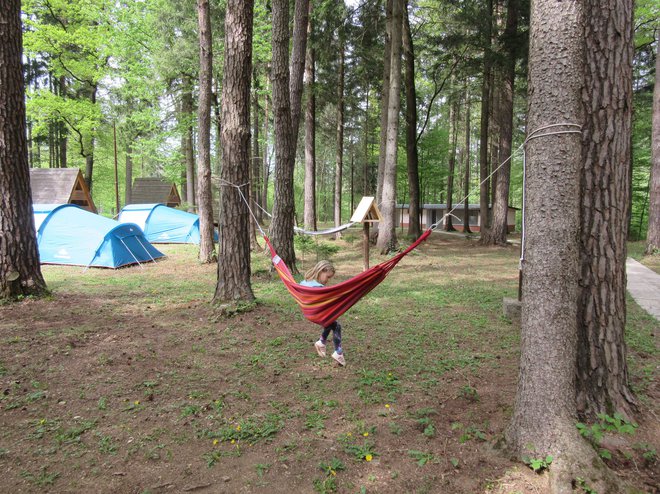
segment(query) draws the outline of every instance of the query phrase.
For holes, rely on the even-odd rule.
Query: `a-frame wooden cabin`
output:
[[[172,182],[168,182],[159,178],[148,177],[134,179],[130,204],[151,204],[160,203],[165,204],[170,207],[176,207],[180,205],[181,201],[176,184]]]
[[[32,195],[32,200],[34,204],[75,204],[91,212],[97,213],[96,207],[92,199],[89,188],[86,183],[79,168],[30,168],[30,180]]]

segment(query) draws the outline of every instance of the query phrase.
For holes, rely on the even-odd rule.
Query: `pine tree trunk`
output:
[[[222,131],[223,165],[221,171],[221,177],[224,183],[243,185],[242,191],[245,197],[249,196],[246,184],[249,178],[250,162],[249,158],[250,132],[249,114],[250,110],[250,83],[252,71],[252,62],[253,0],[229,0],[227,4],[225,27],[225,59],[223,71],[222,98]],[[237,187],[224,186],[221,195],[220,234],[218,272],[218,279],[214,299],[214,303],[255,300],[250,283],[250,264],[249,213],[246,204]]]
[[[262,160],[260,146],[260,123],[259,114],[260,110],[259,101],[259,83],[257,70],[253,67],[253,74],[252,111],[252,134],[251,138],[252,146],[251,188],[250,186],[251,197],[256,206],[260,206],[261,198],[261,185],[262,181],[261,174],[261,166]],[[263,212],[261,207],[254,207],[253,209],[256,219],[260,224],[263,220]]]
[[[292,132],[290,96],[289,91],[289,69],[288,65],[289,43],[289,0],[272,0],[272,92],[275,134],[275,151],[276,159],[274,183],[274,197],[273,216],[271,226],[271,238],[273,246],[278,254],[293,272],[296,268],[293,235],[295,209],[293,183],[295,148]]]
[[[263,170],[262,177],[263,177],[261,206],[267,211],[269,210],[268,205],[268,190],[270,174],[270,156],[268,151],[269,147],[268,145],[270,138],[270,127],[269,98],[268,77],[266,80],[266,88],[264,92],[264,139],[265,143],[264,148],[262,170]]]
[[[303,79],[305,68],[307,38],[309,19],[309,8],[310,0],[295,0],[294,15],[294,23],[290,71],[290,93],[291,115],[291,124],[292,142],[297,147],[302,107]]]
[[[582,97],[584,103],[583,150],[581,224],[581,299],[578,310],[579,339],[577,393],[578,411],[586,417],[595,418],[597,414],[620,412],[631,417],[635,401],[629,389],[624,334],[626,318],[626,278],[625,265],[627,253],[628,214],[630,179],[632,110],[633,0],[586,0],[585,5],[585,27],[586,59]]]
[[[652,138],[651,146],[652,148],[652,164],[651,175],[649,181],[649,218],[646,248],[645,254],[649,255],[660,252],[660,43],[657,43],[656,64],[656,76],[653,97]]]
[[[334,223],[336,228],[341,225],[342,186],[343,180],[343,161],[344,119],[344,44],[343,39],[340,43],[339,66],[337,93],[338,103],[337,107],[336,148],[335,173],[334,202]],[[334,237],[337,239],[341,238],[341,232],[337,232]]]
[[[465,139],[465,146],[464,157],[465,161],[464,180],[463,225],[463,233],[467,234],[471,233],[470,223],[469,206],[470,181],[471,151],[470,147],[471,133],[471,96],[468,91],[466,93]]]
[[[493,215],[490,236],[491,244],[506,245],[508,230],[508,199],[510,186],[512,142],[513,136],[513,99],[515,83],[515,73],[517,46],[516,38],[518,19],[518,9],[517,0],[508,0],[507,11],[507,22],[504,34],[504,39],[506,54],[506,58],[502,72],[502,81],[500,97],[499,119],[499,148],[498,165],[505,163],[498,171],[496,175],[496,184],[493,202]]]
[[[381,96],[380,138],[379,143],[380,147],[377,174],[377,179],[376,202],[380,206],[382,202],[382,196],[387,144],[387,132],[389,105],[391,68],[392,44],[392,16],[393,0],[386,0],[386,28],[384,48],[383,75],[383,82]]]
[[[520,371],[512,421],[507,431],[508,444],[519,458],[524,455],[542,458],[549,454],[553,456],[551,474],[556,492],[570,492],[570,478],[564,478],[562,472],[595,456],[583,442],[576,429],[575,378],[577,351],[577,309],[579,260],[579,204],[581,143],[579,132],[535,138],[527,144],[527,184],[526,246],[523,265],[523,298]],[[528,127],[531,133],[549,124],[562,123],[579,124],[582,120],[580,93],[582,81],[582,10],[579,2],[556,2],[552,0],[538,0],[532,8],[530,43]],[[577,127],[565,127],[570,131]]]
[[[7,0],[0,11],[0,91],[0,206],[0,300],[12,300],[22,296],[38,296],[47,293],[47,288],[40,269],[39,256],[32,207],[26,133],[25,89],[22,62],[21,2],[17,0]]]
[[[417,145],[417,107],[415,81],[415,68],[414,47],[410,27],[407,5],[404,5],[404,30],[403,43],[406,67],[406,82],[405,86],[406,98],[406,145],[409,193],[409,217],[408,236],[413,239],[417,239],[421,235],[420,216],[419,159]]]
[[[315,78],[315,52],[311,42],[313,30],[311,16],[311,11],[308,32],[310,43],[308,44],[306,64],[306,74],[305,78],[307,99],[305,123],[305,168],[304,191],[304,203],[303,224],[306,229],[317,230],[316,217],[316,166],[315,131],[316,121]]]
[[[490,112],[490,106],[492,95],[491,81],[492,69],[492,53],[491,55],[492,36],[493,0],[488,0],[485,15],[486,19],[485,24],[486,27],[483,34],[484,39],[483,72],[481,103],[480,138],[480,154],[479,158],[480,182],[480,232],[482,243],[488,244],[490,220],[489,215],[490,189],[488,152]]]
[[[395,227],[396,177],[396,171],[398,144],[401,78],[401,64],[403,0],[393,0],[392,9],[392,42],[390,87],[387,129],[386,157],[383,178],[382,201],[381,208],[382,220],[379,225],[378,232],[377,248],[382,253],[390,252],[396,249],[397,243]]]
[[[456,163],[457,144],[458,136],[458,125],[460,104],[459,99],[456,95],[452,94],[450,104],[450,113],[449,117],[450,127],[450,143],[448,167],[446,210],[449,214],[453,209],[453,195],[454,179]],[[445,219],[444,230],[449,232],[456,230],[453,226],[453,215],[447,215]],[[452,88],[455,86],[452,83]]]
[[[195,169],[193,127],[192,122],[193,106],[192,81],[188,75],[183,76],[182,99],[182,116],[184,123],[184,151],[186,182],[186,196],[188,203],[188,211],[194,211],[196,203],[195,180]]]
[[[199,95],[198,110],[198,171],[197,194],[200,235],[200,242],[199,259],[201,263],[211,263],[217,260],[214,243],[213,202],[211,183],[211,159],[210,146],[212,79],[212,39],[209,0],[198,0],[199,45],[200,51]]]

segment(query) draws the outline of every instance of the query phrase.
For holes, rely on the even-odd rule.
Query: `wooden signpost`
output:
[[[363,233],[364,271],[369,270],[369,232],[371,223],[376,223],[382,220],[381,214],[378,208],[374,197],[366,196],[362,198],[350,220],[352,222],[361,222],[363,225]]]

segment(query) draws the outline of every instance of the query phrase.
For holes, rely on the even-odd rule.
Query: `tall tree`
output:
[[[403,0],[393,0],[392,6],[390,80],[388,110],[386,151],[383,177],[382,198],[381,210],[382,214],[382,219],[378,229],[377,247],[381,253],[386,253],[394,250],[397,245],[395,226],[396,180],[396,170],[398,151],[399,109],[400,111],[401,64],[403,9]]]
[[[305,120],[305,163],[304,196],[303,225],[307,229],[316,230],[317,226],[316,219],[316,138],[315,134],[316,128],[315,61],[315,51],[313,41],[313,20],[310,12],[308,30],[308,41],[305,70],[305,81],[307,98]],[[310,1],[310,11],[313,5]]]
[[[470,189],[471,143],[471,96],[469,90],[466,88],[465,121],[465,140],[464,157],[465,161],[464,180],[463,227],[463,233],[471,233],[470,222],[469,203]]]
[[[194,98],[193,100],[193,85],[192,78],[185,73],[182,77],[181,96],[181,121],[183,125],[182,140],[182,150],[184,162],[185,186],[186,191],[185,196],[188,203],[188,207],[189,211],[194,211],[196,203],[195,182],[194,136],[193,117]]]
[[[480,126],[480,154],[479,158],[480,168],[480,230],[482,238],[486,240],[489,235],[490,220],[489,215],[490,191],[489,168],[489,157],[488,148],[489,134],[490,108],[492,97],[492,42],[493,20],[493,0],[487,0],[484,6],[485,10],[483,21],[485,25],[483,31],[483,61]]]
[[[379,157],[377,175],[377,186],[376,199],[379,207],[382,201],[382,193],[386,158],[387,140],[387,135],[389,108],[391,66],[392,56],[392,18],[393,0],[385,0],[386,14],[386,19],[385,24],[386,30],[385,37],[383,63],[383,69],[381,95],[381,105],[380,124]]]
[[[413,42],[409,19],[407,0],[404,6],[403,46],[405,65],[406,122],[406,148],[409,194],[409,217],[408,236],[415,239],[421,235],[420,216],[420,195],[419,172],[419,161],[417,143],[417,101],[415,83],[415,59]]]
[[[578,310],[578,411],[594,420],[597,414],[621,412],[631,416],[631,406],[635,401],[629,389],[624,333],[626,318],[626,267],[630,180],[632,112],[633,0],[585,0],[585,46],[584,83],[582,93],[584,108],[581,219],[581,298]]]
[[[20,296],[41,295],[48,291],[40,269],[39,257],[32,208],[26,134],[25,90],[22,57],[21,0],[7,0],[0,11],[0,213],[0,299],[14,299]]]
[[[334,223],[336,227],[341,225],[342,185],[343,178],[344,130],[345,99],[344,95],[345,67],[345,46],[343,29],[339,33],[340,40],[338,70],[337,97],[336,128],[336,148],[335,171],[334,204]],[[341,232],[336,232],[335,238],[341,238]]]
[[[507,0],[507,17],[505,30],[503,35],[504,59],[500,69],[502,82],[499,97],[500,107],[496,117],[498,121],[499,133],[499,146],[498,167],[503,163],[494,177],[495,183],[492,205],[492,220],[489,235],[482,237],[485,243],[492,244],[505,245],[507,240],[508,226],[508,214],[511,165],[510,155],[512,150],[513,132],[513,101],[515,82],[515,73],[518,45],[517,31],[518,21],[518,0]]]
[[[250,282],[250,258],[249,213],[245,201],[249,196],[248,182],[250,165],[249,156],[250,134],[249,114],[250,108],[250,83],[252,71],[252,41],[254,6],[253,0],[228,0],[225,25],[225,58],[222,89],[222,132],[223,164],[221,170],[222,183],[226,185],[221,196],[220,232],[218,278],[214,299],[216,303],[227,301],[252,301],[254,297]]]
[[[274,114],[275,152],[276,157],[275,174],[273,216],[271,226],[271,238],[273,246],[278,254],[291,269],[295,271],[295,254],[293,240],[295,206],[294,202],[293,181],[295,150],[295,143],[292,132],[292,119],[289,88],[290,75],[288,63],[289,55],[289,0],[272,0],[272,48],[273,52],[271,69],[273,110]]]
[[[460,103],[458,96],[455,91],[451,91],[449,104],[450,108],[449,120],[450,128],[450,144],[448,164],[447,189],[447,197],[446,201],[447,207],[447,212],[453,211],[453,197],[454,179],[456,164],[456,159],[458,136],[458,127]],[[452,215],[448,215],[445,219],[445,231],[454,231]],[[452,83],[452,88],[455,86]]]
[[[198,0],[199,43],[200,53],[200,58],[198,116],[198,135],[197,198],[200,234],[200,241],[199,260],[203,263],[215,262],[216,258],[214,243],[213,201],[211,183],[211,153],[210,146],[212,83],[212,38],[209,0]]]
[[[529,141],[527,147],[527,163],[526,246],[523,265],[523,299],[520,370],[512,420],[506,434],[509,445],[519,457],[532,454],[536,457],[553,456],[550,480],[552,492],[570,492],[578,474],[597,492],[618,492],[600,481],[606,474],[606,468],[595,469],[598,459],[593,448],[582,439],[575,426],[577,419],[576,405],[577,305],[579,294],[580,173],[582,148],[579,129],[583,118],[581,92],[583,81],[583,13],[581,1],[557,2],[551,0],[540,0],[532,4],[529,65],[528,114]],[[555,124],[568,124],[543,131],[544,127]]]
[[[649,255],[660,251],[660,38],[656,42],[656,52],[655,83],[653,95],[652,138],[651,142],[652,150],[652,169],[649,181],[649,222],[646,247],[645,253]]]
[[[303,79],[304,75],[308,32],[309,16],[309,6],[310,0],[295,0],[294,15],[294,23],[290,72],[290,92],[292,140],[295,146],[297,144],[302,106]]]

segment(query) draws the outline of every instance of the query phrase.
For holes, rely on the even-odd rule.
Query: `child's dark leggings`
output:
[[[331,330],[333,333],[333,342],[336,353],[342,353],[341,342],[341,326],[339,322],[335,321],[328,326],[324,328],[321,335],[321,339],[323,343],[325,343]]]

